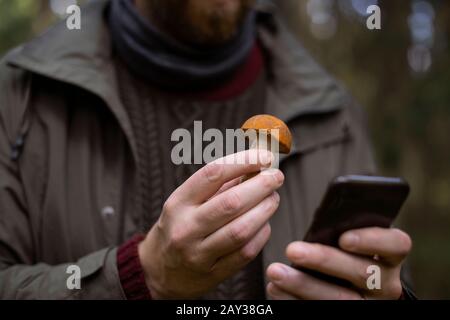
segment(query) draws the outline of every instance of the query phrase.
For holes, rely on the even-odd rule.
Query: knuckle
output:
[[[253,260],[258,254],[258,253],[257,249],[253,246],[244,246],[240,251],[240,255],[241,259],[245,262],[249,262]]]
[[[165,202],[163,205],[162,212],[165,214],[169,214],[169,215],[175,211],[175,200],[171,197],[169,197]]]
[[[280,196],[276,192],[270,197],[270,201],[269,208],[271,210],[276,210],[278,207],[280,203]]]
[[[175,227],[171,232],[169,236],[169,247],[174,250],[178,251],[182,251],[184,250],[187,238],[187,234],[186,227]]]
[[[276,184],[275,178],[273,174],[267,174],[265,175],[260,175],[262,181],[261,183],[262,187],[266,190],[273,190]]]
[[[183,251],[184,247],[182,239],[179,236],[175,235],[176,236],[172,236],[169,238],[168,245],[171,250],[176,251],[178,252]]]
[[[222,199],[220,204],[221,208],[224,213],[233,213],[239,210],[242,202],[239,195],[235,192],[234,191],[230,191],[226,193],[226,194]]]
[[[202,258],[197,252],[193,251],[185,251],[183,255],[183,258],[185,262],[185,264],[191,268],[194,268],[198,270],[199,271],[203,271],[204,269],[205,264],[202,263]]]
[[[212,163],[207,164],[203,169],[203,173],[205,178],[210,181],[213,182],[219,180],[222,175],[223,169],[223,165],[220,165],[222,164],[212,162]]]
[[[245,243],[246,243],[250,236],[250,228],[248,224],[249,223],[240,223],[230,228],[229,232],[229,236],[233,243],[237,245],[241,245]]]
[[[184,251],[181,256],[184,262],[184,265],[188,267],[192,267],[195,266],[197,261],[195,256],[190,253],[191,252]]]
[[[356,268],[356,272],[354,273],[353,273],[355,278],[354,278],[356,283],[354,284],[359,284],[360,286],[365,287],[367,286],[367,280],[368,280],[370,275],[368,272],[369,268],[369,264],[362,264]]]

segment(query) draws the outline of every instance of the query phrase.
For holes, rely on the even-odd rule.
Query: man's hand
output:
[[[249,150],[220,159],[207,165],[194,174],[172,194],[166,202],[159,220],[147,235],[146,239],[139,245],[139,256],[145,272],[146,282],[154,298],[197,298],[239,270],[256,257],[270,237],[270,228],[268,221],[279,206],[279,195],[275,192],[283,183],[284,177],[280,170],[270,170],[240,184],[242,176],[270,166],[273,156],[270,152],[262,150]],[[249,161],[255,158],[259,161]]]
[[[268,295],[275,299],[324,299],[328,300],[347,299],[400,299],[402,292],[402,287],[400,276],[402,262],[411,249],[412,243],[410,237],[405,233],[397,229],[367,228],[346,232],[340,238],[339,244],[341,249],[303,242],[293,242],[287,247],[286,254],[288,258],[294,265],[303,267],[346,280],[352,284],[351,288],[341,287],[337,285],[323,281],[291,267],[278,263],[271,264],[267,270],[267,274],[270,281],[267,287]],[[381,289],[368,289],[367,280],[370,275],[367,270],[370,265],[377,265],[381,270]]]

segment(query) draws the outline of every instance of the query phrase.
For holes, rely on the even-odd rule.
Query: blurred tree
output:
[[[4,53],[5,51],[18,44],[24,39],[31,35],[34,13],[36,4],[33,0],[25,1],[18,1],[0,0],[0,53]]]

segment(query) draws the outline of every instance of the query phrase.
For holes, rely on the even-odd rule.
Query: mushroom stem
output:
[[[271,138],[270,134],[266,131],[267,132],[260,132],[258,131],[255,138],[250,138],[250,144],[249,149],[262,149],[266,150],[271,151]],[[249,174],[248,174],[243,177],[241,182],[244,182],[256,176],[259,172],[254,172]],[[264,170],[263,168],[261,171]]]

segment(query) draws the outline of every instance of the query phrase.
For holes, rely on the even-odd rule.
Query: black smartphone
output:
[[[304,238],[304,241],[338,247],[339,237],[345,232],[349,230],[370,227],[376,227],[389,228],[393,223],[409,194],[410,188],[408,183],[403,178],[397,178],[373,176],[348,175],[337,177],[331,182],[323,199],[315,214],[311,225]],[[317,277],[343,285],[345,283],[333,278],[316,273],[318,272],[308,270],[308,273],[312,274]]]

